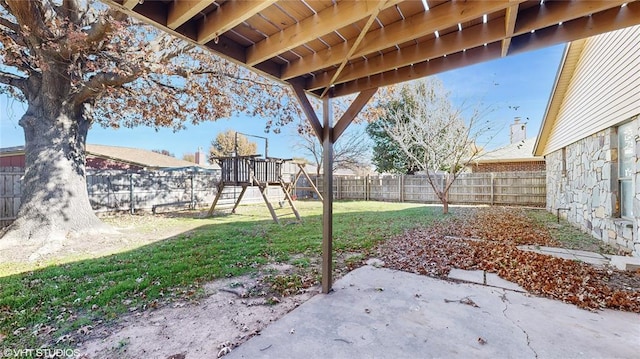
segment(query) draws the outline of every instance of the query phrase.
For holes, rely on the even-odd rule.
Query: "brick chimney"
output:
[[[526,123],[521,123],[520,121],[520,117],[515,117],[514,122],[510,127],[510,142],[511,144],[523,141],[526,139]]]
[[[199,147],[195,154],[195,163],[199,165],[203,165],[206,164],[206,158],[204,152],[202,151],[202,147]]]

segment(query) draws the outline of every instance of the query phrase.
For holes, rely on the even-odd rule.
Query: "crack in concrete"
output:
[[[538,354],[535,350],[531,345],[530,337],[529,336],[526,330],[523,328],[515,321],[507,316],[506,312],[508,308],[508,303],[511,303],[510,302],[507,298],[506,294],[506,290],[503,289],[503,293],[499,296],[502,301],[505,305],[504,309],[502,311],[504,317],[510,321],[516,326],[524,333],[526,337],[527,345],[532,352],[534,353],[534,358],[538,359]]]

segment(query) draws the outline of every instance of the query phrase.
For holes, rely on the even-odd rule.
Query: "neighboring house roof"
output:
[[[341,169],[336,169],[333,173],[334,176],[352,176],[357,175],[359,174],[355,171],[350,169],[339,168]],[[317,174],[317,166],[310,164],[308,164],[304,167],[308,174],[313,175]],[[321,168],[320,173],[322,174],[323,170]]]
[[[476,164],[489,163],[512,162],[523,162],[544,161],[544,157],[533,155],[533,148],[536,140],[535,136],[522,141],[516,142],[493,151],[488,152],[475,159],[473,162]]]
[[[191,167],[198,167],[212,169],[219,169],[219,165],[198,165],[194,163],[144,149],[103,145],[87,144],[86,149],[87,154],[97,157],[122,162],[149,169],[163,169]],[[24,153],[24,146],[16,146],[0,149],[0,155],[14,155]]]
[[[196,164],[173,157],[165,155],[144,149],[91,144],[87,144],[86,149],[87,153],[97,157],[125,162],[142,167],[149,168],[162,168],[185,167],[195,166]]]

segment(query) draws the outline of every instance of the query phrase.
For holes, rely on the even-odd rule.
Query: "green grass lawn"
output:
[[[0,278],[0,343],[3,347],[36,348],[44,344],[62,347],[69,344],[62,337],[86,325],[114,320],[123,313],[156,307],[170,301],[197,298],[202,294],[202,284],[216,279],[257,272],[262,265],[275,262],[284,262],[303,267],[320,257],[322,232],[321,215],[321,204],[317,202],[298,202],[303,219],[301,224],[285,220],[283,225],[273,224],[265,208],[259,205],[240,207],[239,214],[206,219],[180,218],[171,220],[202,221],[202,225],[189,233],[114,255],[51,266],[45,268]],[[433,220],[442,216],[440,208],[411,204],[368,202],[337,202],[334,206],[334,248],[336,252],[365,253],[378,242],[403,230],[427,225]]]

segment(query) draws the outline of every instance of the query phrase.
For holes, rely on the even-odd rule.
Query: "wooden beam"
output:
[[[352,42],[351,48],[336,71],[335,72],[330,81],[321,95],[321,98],[325,97],[330,88],[334,83],[344,68],[347,63],[349,58],[351,57],[358,47],[371,26],[377,17],[384,2],[380,2],[376,10],[372,13],[367,21],[360,31],[359,35],[353,43]]]
[[[122,6],[130,10],[134,8],[135,6],[139,4],[139,0],[125,0],[122,2]]]
[[[239,1],[234,0],[225,2],[217,10],[210,14],[202,21],[198,35],[197,42],[203,44],[215,39],[224,33],[275,3],[278,0],[264,0],[260,1],[244,0]]]
[[[625,7],[617,7],[588,16],[565,22],[561,25],[554,26],[539,30],[533,33],[526,33],[513,38],[511,47],[510,54],[515,54],[520,53],[592,36],[619,29],[640,24],[640,1],[629,2]]]
[[[189,20],[214,2],[214,0],[175,0],[169,4],[169,10],[167,20],[167,28],[175,29]]]
[[[519,3],[514,1],[514,4],[506,9],[505,18],[505,37],[502,41],[502,57],[507,56],[512,37],[515,29],[515,26],[518,13]]]
[[[321,272],[322,278],[322,293],[329,293],[332,289],[333,278],[332,267],[333,269],[332,258],[332,249],[333,199],[333,152],[332,125],[332,117],[331,98],[326,96],[323,100],[323,131],[322,135],[323,153],[323,206],[322,253],[322,268]]]
[[[333,130],[333,141],[335,142],[352,122],[362,109],[375,94],[377,92],[377,88],[365,90],[358,95],[353,101],[349,107],[337,122]]]
[[[248,48],[247,53],[247,65],[252,66],[298,46],[339,29],[352,24],[370,15],[379,8],[379,1],[341,1],[325,9],[259,42]],[[381,8],[387,8],[400,2],[400,0],[387,0]]]
[[[184,25],[180,32],[166,27],[166,11],[161,11],[163,8],[153,2],[148,1],[136,7],[136,12],[124,7],[120,3],[113,0],[101,0],[101,2],[118,9],[130,16],[144,23],[149,24],[161,30],[197,46],[203,47],[208,50],[213,50],[215,54],[239,66],[244,66],[244,49],[238,44],[229,40],[223,44],[224,36],[220,38],[219,44],[216,44],[212,41],[204,46],[196,42],[190,31],[188,32],[183,29],[188,27]],[[252,68],[258,73],[275,81],[280,81],[280,67],[271,62],[266,62]]]
[[[362,42],[364,45],[352,54],[349,59],[362,56],[391,47],[416,38],[431,34],[438,30],[453,26],[460,22],[464,22],[480,18],[484,14],[501,10],[509,7],[511,3],[507,0],[501,1],[455,1],[437,6],[427,12],[423,12],[366,34]],[[294,61],[282,68],[282,78],[287,79],[299,76],[338,64],[346,57],[354,40],[350,40],[343,45],[334,46],[326,50],[320,51],[312,55]]]
[[[316,113],[313,108],[309,100],[303,87],[300,83],[291,82],[291,86],[296,97],[301,107],[306,116],[309,123],[318,139],[321,141],[323,140],[323,129],[320,123]]]
[[[532,30],[536,30],[544,28],[563,22],[597,13],[612,8],[619,8],[622,4],[630,2],[627,0],[604,0],[596,1],[574,0],[572,1],[548,1],[537,7],[533,7],[522,11],[518,16],[514,32],[516,36],[530,32]]]
[[[462,50],[481,46],[485,43],[491,43],[503,39],[505,35],[504,22],[500,19],[496,19],[484,24],[480,24],[436,38],[381,55],[371,58],[365,62],[358,62],[347,66],[335,83],[341,83],[421,62],[427,59],[432,59],[453,54]],[[309,78],[306,86],[306,90],[314,90],[320,88],[325,88],[334,76],[335,69]]]
[[[454,69],[479,63],[499,58],[501,54],[501,43],[498,42],[479,47],[429,61],[426,61],[409,66],[348,82],[334,86],[333,90],[335,97],[347,95],[363,91],[367,89],[377,88],[412,80]]]

